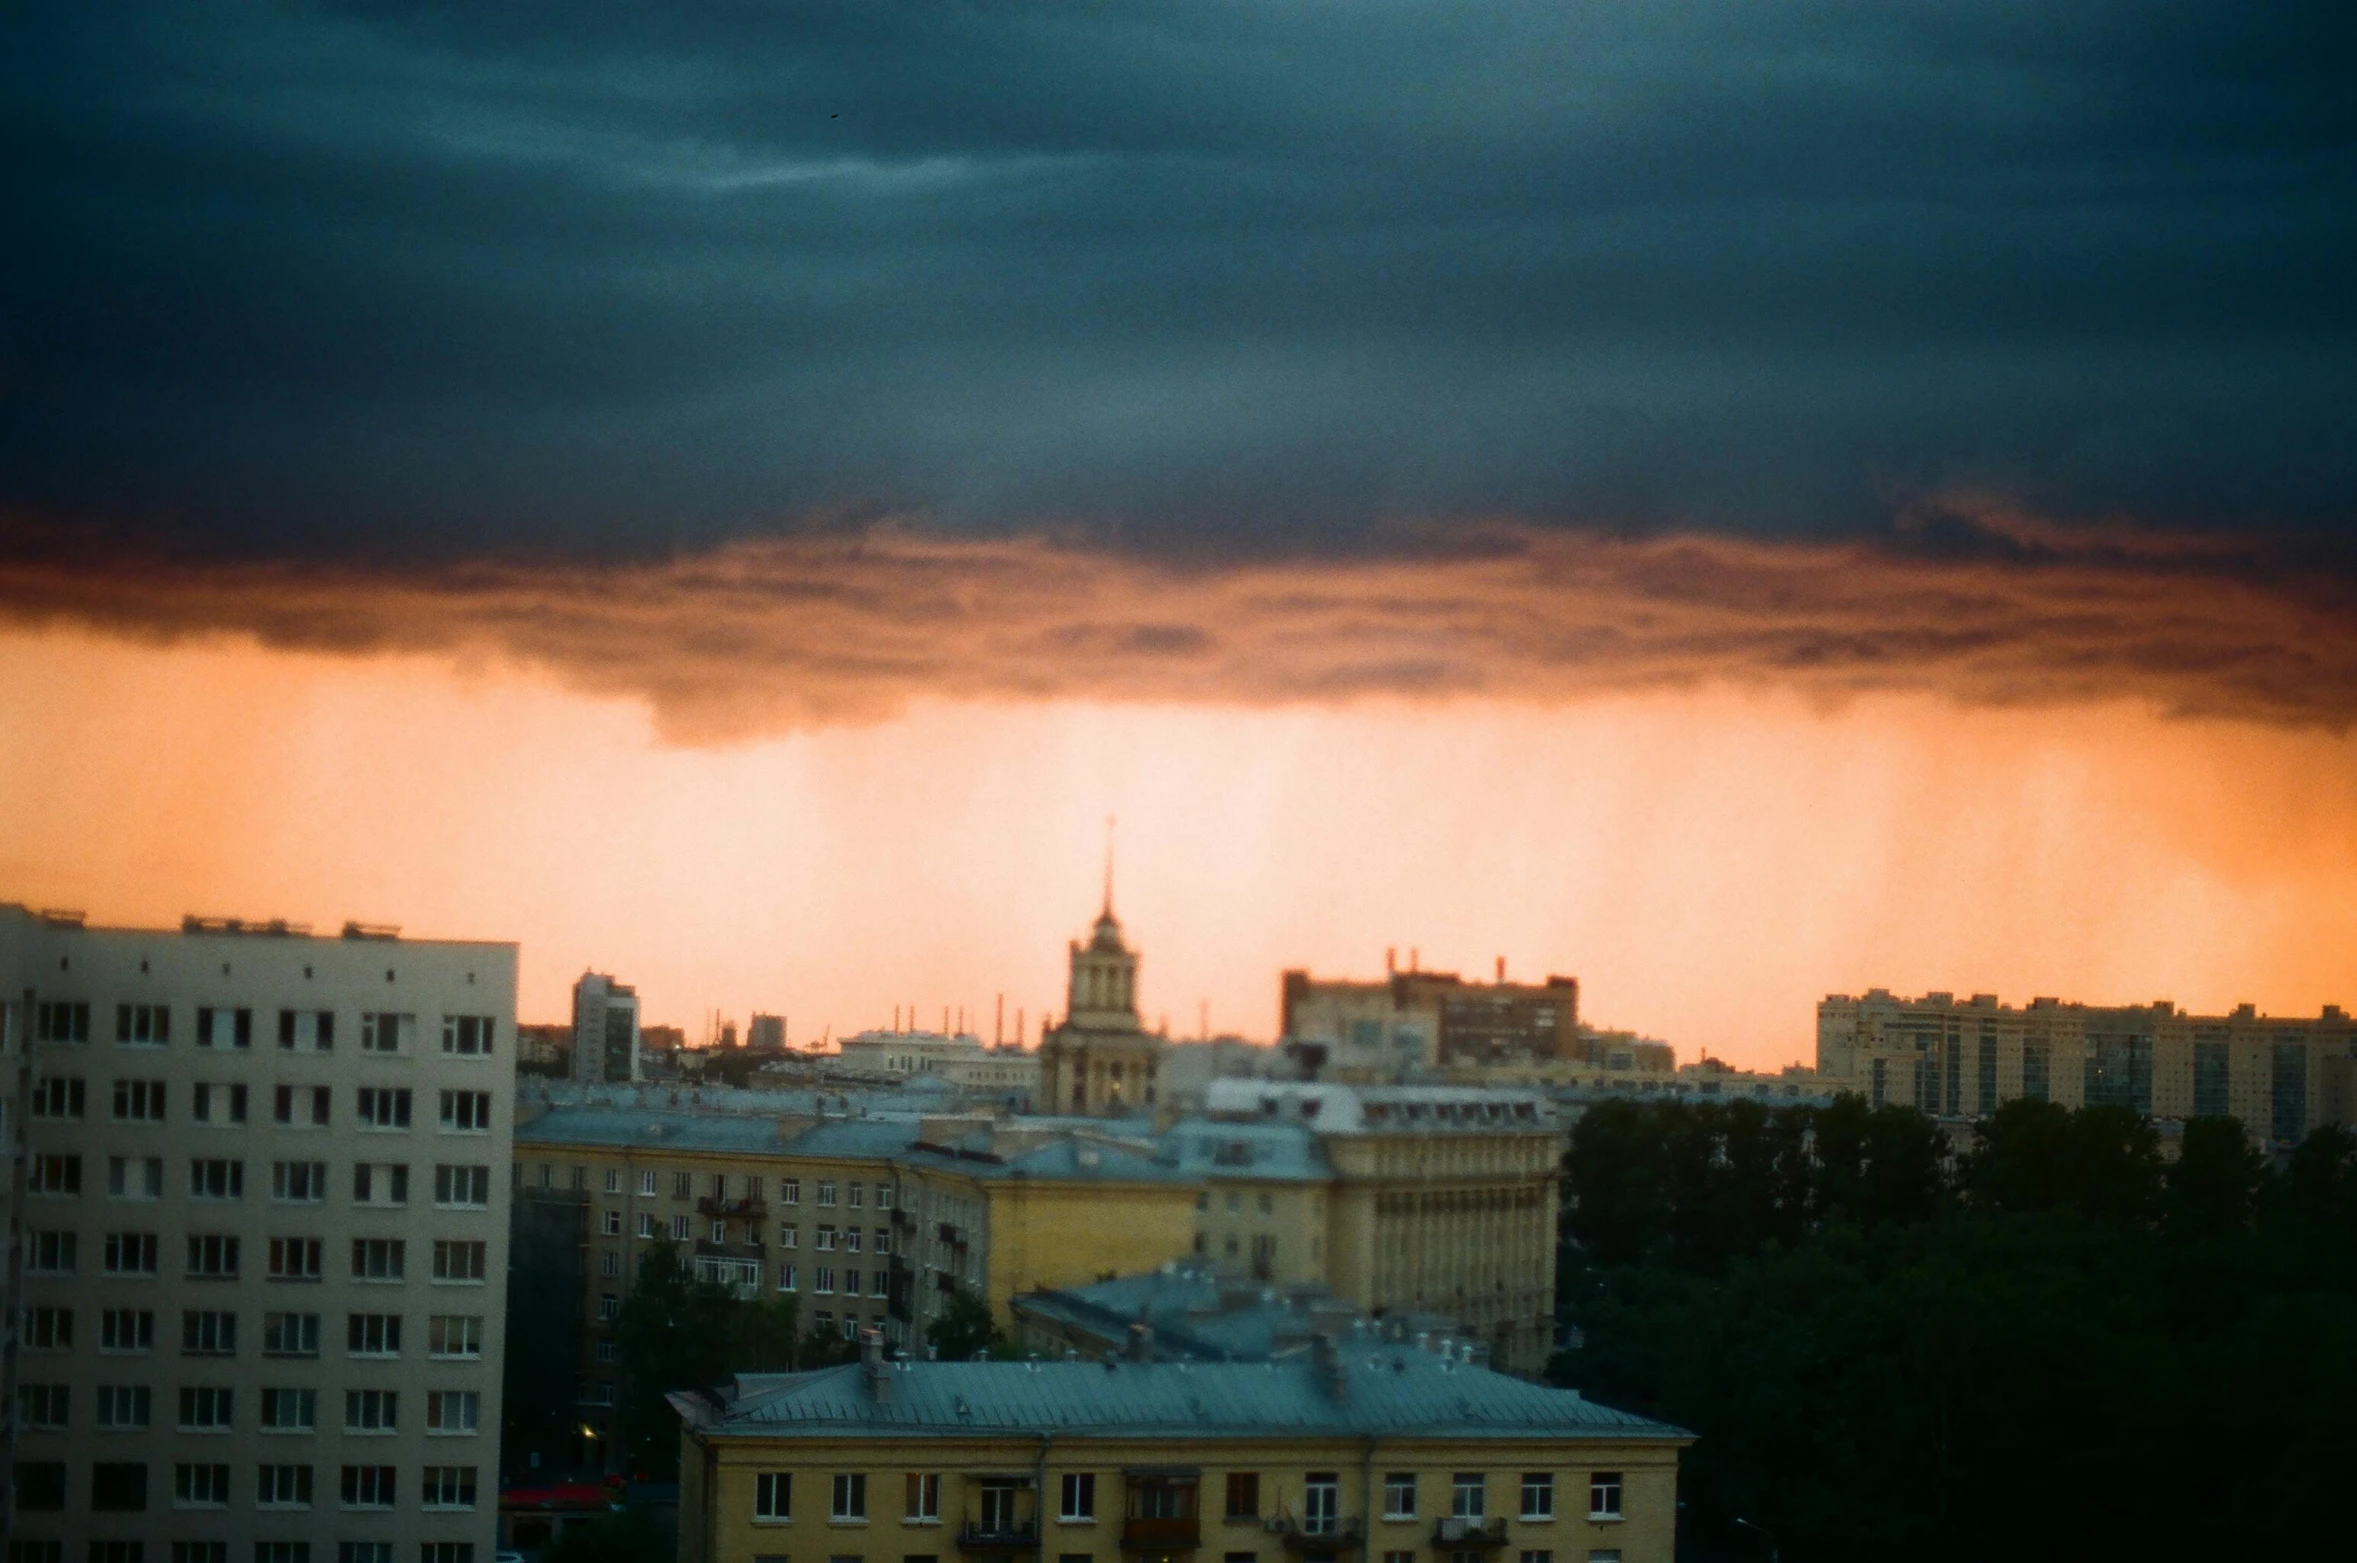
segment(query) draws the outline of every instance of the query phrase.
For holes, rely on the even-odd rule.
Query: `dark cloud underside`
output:
[[[2357,98],[2347,5],[1702,4],[673,7],[27,7],[7,21],[0,101],[19,225],[10,258],[0,505],[199,555],[312,559],[645,558],[896,512],[978,539],[1065,527],[1167,563],[1382,553],[1410,520],[1508,514],[1529,523],[1829,537],[1873,526],[1925,493],[2002,492],[2046,514],[2130,514],[2164,527],[2338,533],[2357,489]]]

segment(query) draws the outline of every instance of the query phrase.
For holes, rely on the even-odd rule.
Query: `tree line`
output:
[[[2357,1141],[2340,1128],[2319,1129],[2275,1168],[2228,1118],[2188,1122],[2170,1160],[2154,1127],[2128,1110],[2009,1102],[1958,1153],[1922,1113],[1846,1097],[1823,1109],[1768,1109],[1755,1104],[1601,1103],[1576,1124],[1565,1159],[1561,1299],[1583,1345],[1556,1356],[1549,1375],[1607,1404],[1663,1418],[1700,1435],[1683,1466],[1682,1558],[1766,1558],[1765,1527],[1786,1558],[2181,1557],[2290,1553],[2338,1530],[2337,1483],[2357,1454]]]

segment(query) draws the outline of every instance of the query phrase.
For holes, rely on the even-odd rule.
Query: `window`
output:
[[[190,1166],[190,1198],[205,1200],[233,1200],[242,1198],[243,1184],[243,1163],[237,1159],[192,1159]]]
[[[402,1317],[398,1315],[370,1313],[352,1313],[347,1316],[347,1351],[350,1356],[394,1357],[400,1354]]]
[[[823,1252],[836,1251],[838,1244],[838,1230],[834,1225],[822,1224],[815,1227],[814,1238],[814,1249]]]
[[[152,1233],[110,1233],[105,1236],[104,1269],[108,1275],[125,1277],[138,1276],[152,1277],[158,1272],[158,1236]]]
[[[264,1315],[263,1355],[269,1357],[317,1357],[320,1347],[320,1316],[314,1313],[272,1312]]]
[[[879,1182],[875,1187],[875,1208],[881,1211],[893,1208],[894,1200],[894,1191],[892,1185]]]
[[[326,1198],[327,1166],[323,1161],[273,1162],[272,1198],[277,1201],[295,1203],[316,1203]]]
[[[481,1316],[437,1315],[429,1320],[429,1354],[434,1357],[448,1359],[480,1359],[483,1351],[483,1320]]]
[[[237,1236],[228,1234],[198,1234],[187,1237],[187,1274],[191,1279],[235,1279],[239,1273],[240,1243]]]
[[[229,1084],[198,1083],[192,1087],[191,1117],[196,1121],[209,1124],[217,1122],[241,1124],[248,1120],[248,1087],[243,1083]]]
[[[798,1249],[799,1229],[797,1225],[789,1223],[782,1223],[779,1228],[779,1248],[787,1250]]]
[[[1339,1483],[1336,1473],[1311,1472],[1305,1477],[1302,1530],[1309,1534],[1331,1535],[1337,1531],[1339,1510]]]
[[[854,1226],[844,1228],[842,1235],[845,1250],[852,1253],[862,1252],[863,1229]]]
[[[1550,1520],[1555,1516],[1553,1473],[1537,1472],[1522,1474],[1520,1489],[1520,1516],[1524,1521]]]
[[[206,1541],[173,1541],[169,1563],[229,1563],[229,1543],[223,1540]]]
[[[397,1431],[398,1391],[382,1389],[354,1389],[345,1391],[344,1431],[356,1433],[389,1433]]]
[[[835,1290],[835,1271],[830,1267],[815,1267],[814,1272],[814,1291],[823,1295],[832,1295]]]
[[[831,1180],[820,1180],[817,1185],[816,1203],[822,1207],[834,1207],[837,1203],[837,1184]]]
[[[837,1473],[832,1478],[831,1518],[837,1521],[864,1520],[866,1516],[866,1476],[862,1473]]]
[[[177,1463],[174,1468],[174,1503],[176,1507],[225,1507],[229,1500],[230,1466],[225,1463]]]
[[[70,1404],[69,1386],[56,1384],[21,1384],[18,1388],[20,1426],[35,1430],[62,1430],[68,1425]]]
[[[313,1469],[310,1465],[266,1464],[258,1468],[257,1505],[264,1507],[308,1507],[313,1500]]]
[[[476,1091],[446,1091],[440,1092],[440,1121],[444,1132],[487,1132],[492,1128],[491,1093]]]
[[[1622,1553],[1620,1549],[1591,1549],[1587,1555],[1588,1563],[1622,1563]],[[1883,1062],[1877,1059],[1877,1063]]]
[[[265,1431],[288,1432],[312,1432],[316,1425],[316,1390],[308,1388],[266,1388],[261,1391],[261,1426]]]
[[[602,1223],[602,1233],[608,1237],[620,1237],[623,1233],[623,1212],[619,1209],[609,1209],[603,1212]]]
[[[620,1298],[617,1294],[609,1293],[599,1297],[598,1317],[601,1322],[611,1322],[619,1318]]]
[[[593,1357],[595,1361],[605,1364],[611,1364],[618,1361],[619,1353],[617,1345],[614,1341],[601,1339],[593,1342]]]
[[[480,1283],[485,1279],[487,1244],[479,1240],[435,1240],[433,1247],[433,1279],[438,1282]]]
[[[792,1264],[782,1264],[779,1269],[778,1287],[780,1291],[792,1292],[798,1290],[798,1268]]]
[[[614,1168],[607,1168],[604,1173],[604,1191],[608,1194],[612,1195],[621,1193],[621,1170]]]
[[[69,1350],[73,1343],[73,1316],[71,1308],[43,1307],[26,1309],[24,1343],[27,1348],[43,1350]]]
[[[232,1427],[234,1391],[226,1386],[185,1386],[178,1393],[178,1426],[183,1431],[208,1432],[228,1432]]]
[[[1387,1520],[1413,1520],[1418,1514],[1418,1491],[1416,1474],[1411,1472],[1391,1472],[1384,1477],[1384,1515]]]
[[[474,1563],[474,1544],[470,1542],[452,1541],[421,1542],[420,1551],[420,1563]]]
[[[880,1228],[873,1232],[872,1252],[879,1256],[889,1255],[891,1251],[891,1237],[888,1229]]]
[[[28,1188],[31,1193],[39,1195],[80,1195],[82,1182],[82,1161],[79,1155],[48,1153],[32,1157],[30,1162]]]
[[[689,1239],[690,1233],[689,1217],[683,1214],[674,1216],[672,1222],[672,1239],[676,1242],[683,1242]]]
[[[361,1017],[360,1046],[363,1051],[391,1054],[408,1052],[414,1041],[415,1018],[411,1015],[391,1013],[364,1013]]]
[[[357,1092],[357,1113],[360,1126],[365,1129],[387,1131],[407,1130],[411,1122],[412,1092],[406,1088],[361,1087]]]
[[[1592,1474],[1590,1480],[1590,1518],[1619,1518],[1622,1514],[1622,1474],[1618,1472],[1598,1472]]]
[[[152,1389],[144,1385],[100,1385],[96,1391],[96,1426],[103,1431],[141,1431],[150,1428],[152,1411]]]
[[[1066,1521],[1094,1520],[1094,1473],[1063,1473],[1061,1484],[1059,1518]]]
[[[909,1473],[905,1479],[905,1502],[904,1517],[909,1521],[930,1522],[939,1520],[939,1502],[940,1476],[934,1473]]]
[[[182,1354],[190,1356],[235,1356],[237,1313],[225,1310],[183,1310]]]
[[[317,1238],[275,1237],[269,1240],[269,1279],[277,1281],[317,1282],[323,1279],[322,1240]]]
[[[451,1016],[444,1019],[441,1049],[445,1055],[489,1057],[492,1053],[495,1034],[495,1018],[490,1016]]]
[[[796,1178],[785,1178],[780,1180],[780,1203],[787,1205],[798,1205],[800,1201],[800,1180]]]
[[[686,1171],[676,1171],[673,1176],[673,1198],[683,1200],[692,1198],[693,1175]]]
[[[653,1198],[657,1193],[657,1173],[652,1170],[645,1170],[640,1173],[638,1192],[641,1197]]]
[[[863,1203],[864,1185],[857,1182],[851,1182],[846,1185],[847,1204],[849,1208],[856,1209],[861,1208]]]
[[[472,1436],[479,1432],[480,1394],[476,1391],[437,1390],[428,1392],[426,1423],[428,1433],[450,1436]]]
[[[36,1006],[36,1040],[41,1042],[86,1043],[89,1039],[89,1005],[85,1002],[61,1001],[39,1001]]]
[[[1553,1556],[1551,1550],[1543,1549],[1524,1549],[1519,1552],[1519,1563],[1552,1563]]]
[[[352,1274],[355,1279],[370,1281],[401,1281],[405,1272],[405,1243],[398,1239],[369,1238],[352,1240]]]
[[[1258,1472],[1230,1472],[1225,1478],[1225,1515],[1232,1519],[1258,1519],[1260,1511],[1260,1480]]]
[[[757,1472],[755,1483],[754,1518],[758,1521],[782,1522],[791,1519],[792,1476],[789,1471]]]
[[[121,1309],[102,1310],[100,1350],[106,1353],[143,1353],[153,1350],[154,1314],[149,1310]]]
[[[161,1156],[135,1157],[110,1156],[108,1164],[108,1192],[111,1197],[123,1199],[152,1200],[161,1198],[163,1192],[164,1162]]]
[[[197,1011],[196,1045],[201,1048],[226,1049],[250,1049],[252,1042],[252,1013],[250,1009],[224,1009],[200,1007]]]
[[[641,1212],[638,1219],[637,1236],[641,1239],[654,1239],[657,1235],[655,1218],[651,1213]]]
[[[485,1208],[489,1202],[490,1168],[484,1165],[460,1165],[438,1164],[435,1170],[435,1203],[444,1207]],[[619,1212],[607,1212],[618,1219]]]
[[[147,1508],[147,1466],[143,1463],[121,1462],[100,1462],[92,1466],[91,1509],[100,1512],[137,1512]]]
[[[428,1465],[421,1470],[421,1506],[430,1509],[472,1509],[476,1506],[477,1486],[477,1468],[469,1466],[440,1466]]]
[[[166,1087],[163,1081],[119,1079],[113,1083],[112,1100],[112,1119],[120,1123],[159,1123],[165,1120]]]
[[[280,1125],[325,1127],[331,1122],[331,1092],[328,1086],[299,1087],[281,1084],[274,1087],[273,1108],[274,1121]]]
[[[170,1011],[168,1006],[145,1004],[117,1004],[116,1041],[118,1045],[137,1046],[165,1046],[170,1041]]]
[[[66,1506],[67,1469],[63,1462],[36,1462],[18,1461],[12,1473],[16,1508],[21,1512],[62,1512]]]
[[[600,1277],[607,1279],[619,1279],[622,1270],[620,1253],[613,1251],[607,1251],[600,1254]]]
[[[282,1009],[278,1017],[278,1040],[281,1050],[294,1051],[328,1052],[333,1050],[335,1017],[333,1011],[301,1011]]]
[[[392,1508],[396,1500],[396,1467],[388,1465],[346,1465],[341,1468],[340,1499],[343,1508]]]
[[[78,1252],[78,1233],[62,1230],[36,1230],[27,1234],[25,1268],[31,1274],[64,1276],[72,1274],[76,1267]]]
[[[409,1169],[406,1164],[388,1163],[356,1163],[354,1167],[354,1202],[361,1205],[400,1206],[406,1205]]]
[[[47,1120],[78,1120],[84,1118],[86,1099],[85,1081],[76,1077],[45,1077],[34,1084],[29,1111],[33,1118]]]
[[[1486,1477],[1480,1472],[1458,1472],[1452,1478],[1451,1515],[1457,1518],[1478,1520],[1486,1516]]]
[[[339,1544],[336,1563],[394,1563],[394,1545],[389,1541],[344,1541]]]

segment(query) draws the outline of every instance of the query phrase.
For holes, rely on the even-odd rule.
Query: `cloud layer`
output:
[[[2357,484],[2357,96],[2346,91],[2357,13],[2334,1],[1946,5],[1866,0],[1580,4],[767,5],[333,8],[254,3],[12,9],[0,50],[0,115],[19,223],[8,291],[0,504],[243,558],[661,557],[777,532],[781,516],[919,514],[971,538],[1070,526],[1129,554],[1181,561],[1358,550],[1398,520],[1506,513],[1530,522],[1824,537],[1870,532],[1925,493],[1995,490],[2052,515],[2131,514],[2174,527],[2344,530]]]
[[[1870,691],[1934,691],[1971,704],[2038,704],[2123,698],[2164,712],[2344,729],[2357,714],[2357,596],[2348,573],[2295,546],[2118,529],[2059,528],[2005,513],[1947,511],[1886,542],[1769,543],[1704,535],[1629,538],[1501,525],[1450,531],[1364,558],[1176,565],[1038,537],[956,540],[908,528],[740,543],[663,562],[543,566],[486,563],[408,571],[288,562],[78,563],[63,555],[0,565],[0,615],[23,625],[67,623],[143,637],[247,634],[273,646],[341,654],[401,652],[518,659],[590,692],[644,699],[671,740],[710,744],[817,724],[880,720],[922,697],[1281,703],[1477,697],[1553,702],[1606,692],[1704,684],[1781,685],[1832,700]]]

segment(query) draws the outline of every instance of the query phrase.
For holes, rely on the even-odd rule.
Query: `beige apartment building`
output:
[[[1041,1080],[1039,1055],[1016,1046],[987,1046],[976,1036],[906,1031],[867,1031],[843,1039],[836,1045],[843,1070],[894,1081],[938,1079],[964,1091],[1027,1104],[1039,1093]]]
[[[1995,995],[1898,997],[1877,988],[1860,997],[1829,995],[1818,1007],[1818,1074],[1877,1103],[1899,1102],[1945,1117],[1978,1117],[2019,1096],[2071,1105],[2120,1105],[2153,1117],[2233,1116],[2257,1138],[2293,1143],[2320,1124],[2357,1121],[2357,1022],[2336,1005],[2313,1018],[2264,1017],[2247,1004],[2224,1016],[2192,1016],[2166,1000],[2143,1006],[2104,1007],[2037,997],[2024,1007],[2004,1006]]]
[[[5,1356],[11,1559],[182,1558],[208,1563],[489,1563],[496,1520],[512,1102],[516,949],[512,944],[413,940],[354,924],[332,939],[286,925],[190,919],[179,932],[87,927],[78,916],[0,907],[0,1000],[15,1073],[10,1320]]]
[[[1343,1335],[1284,1362],[1085,1362],[961,1363],[886,1360],[873,1340],[862,1362],[799,1374],[741,1376],[717,1396],[673,1394],[682,1422],[680,1563],[775,1563],[787,1559],[904,1563],[953,1555],[982,1563],[1174,1563],[1193,1558],[1270,1563],[1669,1563],[1675,1548],[1678,1459],[1691,1434],[1433,1353]]]
[[[1541,984],[1508,983],[1501,960],[1495,982],[1467,981],[1455,973],[1392,969],[1379,981],[1316,978],[1304,970],[1286,970],[1280,982],[1280,1031],[1291,1051],[1315,1050],[1319,1069],[1344,1079],[1383,1080],[1412,1069],[1594,1061],[1594,1050],[1579,1025],[1578,979],[1550,974]]]

